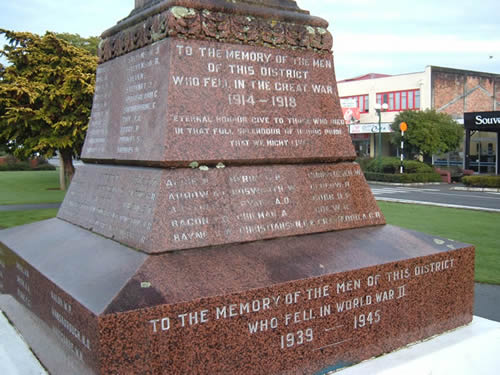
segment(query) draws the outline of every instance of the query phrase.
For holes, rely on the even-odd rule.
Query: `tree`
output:
[[[445,153],[456,150],[459,146],[463,138],[463,127],[453,120],[451,116],[445,113],[438,113],[434,109],[423,111],[405,111],[398,114],[391,126],[393,130],[391,140],[393,144],[399,145],[401,141],[401,133],[399,128],[400,122],[407,122],[408,129],[404,136],[405,144],[405,153],[413,157],[417,155],[421,155],[425,157],[429,157],[437,153]]]
[[[57,151],[62,159],[66,181],[70,181],[74,173],[72,157],[80,155],[89,121],[94,90],[97,58],[85,50],[74,46],[49,32],[42,36],[25,32],[16,32],[0,29],[0,34],[4,34],[9,43],[0,52],[0,56],[4,56],[9,63],[0,73],[0,142],[7,144],[10,151],[21,159],[40,155],[50,157]]]
[[[101,40],[100,37],[95,37],[83,38],[78,34],[62,33],[56,33],[55,35],[60,39],[64,40],[74,46],[79,48],[84,49],[94,56],[97,56],[97,52],[99,44]]]

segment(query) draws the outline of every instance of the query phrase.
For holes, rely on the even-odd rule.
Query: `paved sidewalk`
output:
[[[12,205],[0,205],[0,211],[19,211],[30,210],[47,209],[51,209],[53,208],[58,209],[61,205],[61,203],[48,203],[46,204],[34,204]]]
[[[477,283],[475,285],[475,292],[474,315],[499,322],[500,322],[500,285],[481,284]]]
[[[0,309],[0,373],[7,375],[46,375],[47,373],[33,354],[28,346],[19,334],[14,327],[12,327]]]

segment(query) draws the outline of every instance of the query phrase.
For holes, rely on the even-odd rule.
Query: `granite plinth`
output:
[[[286,236],[385,224],[385,219],[380,211],[358,164],[352,163],[334,164],[286,165],[232,167],[205,171],[197,169],[169,169],[90,165],[79,167],[61,208],[58,217],[89,230],[146,252],[153,253],[228,243],[243,242]]]
[[[331,52],[321,55],[309,51],[282,51],[271,48],[169,38],[100,65],[97,70],[96,89],[89,128],[82,155],[84,161],[155,166],[187,166],[193,162],[204,164],[246,164],[320,162],[336,162],[356,159],[355,153],[339,102]]]
[[[390,226],[376,227],[182,251],[150,256],[137,252],[58,219],[0,231],[1,292],[9,293],[46,323],[58,340],[98,374],[167,373],[227,374],[232,373],[259,374],[321,374],[395,349],[468,323],[472,320],[474,261],[474,247],[467,245]],[[32,349],[43,352],[50,349],[42,346]],[[59,265],[64,258],[65,268]]]

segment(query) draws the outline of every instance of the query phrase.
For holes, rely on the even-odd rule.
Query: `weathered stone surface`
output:
[[[166,169],[88,165],[79,167],[59,213],[58,217],[112,239],[149,253],[153,253],[228,243],[243,242],[293,235],[384,224],[385,220],[376,203],[359,166],[354,163],[335,164],[287,165],[217,168],[204,171],[197,169]]]
[[[474,248],[467,245],[390,226],[374,227],[168,253],[157,256],[146,256],[58,219],[0,231],[0,251],[2,290],[15,296],[17,300],[46,322],[56,338],[98,374],[154,373],[159,374],[217,374],[240,373],[252,375],[285,374],[317,374],[355,363],[471,322],[473,302]],[[44,352],[50,349],[42,345],[33,349]],[[59,369],[49,369],[53,374],[64,373]]]
[[[179,37],[200,40],[210,40],[216,42],[269,46],[280,49],[311,50],[321,53],[332,51],[332,37],[327,28],[329,23],[320,18],[310,16],[309,12],[298,9],[295,2],[266,2],[265,5],[258,1],[192,0],[165,0],[152,2],[135,8],[129,17],[121,21],[114,27],[103,33],[98,53],[100,63],[110,60],[169,37]]]
[[[89,129],[82,156],[85,161],[117,162],[146,165],[185,166],[194,161],[202,163],[270,163],[354,160],[355,154],[339,103],[331,54],[319,55],[313,52],[285,52],[274,49],[195,41],[171,38],[101,65],[97,73],[96,90]]]

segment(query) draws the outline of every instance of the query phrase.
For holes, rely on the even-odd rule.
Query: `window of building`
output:
[[[356,103],[356,104],[359,109],[360,113],[367,113],[369,110],[369,99],[368,95],[360,95],[358,96],[353,96],[343,97],[340,99],[353,99]]]
[[[377,103],[382,104],[387,103],[390,111],[418,110],[420,109],[420,90],[406,90],[404,91],[400,91],[384,93],[379,93],[376,95]]]

